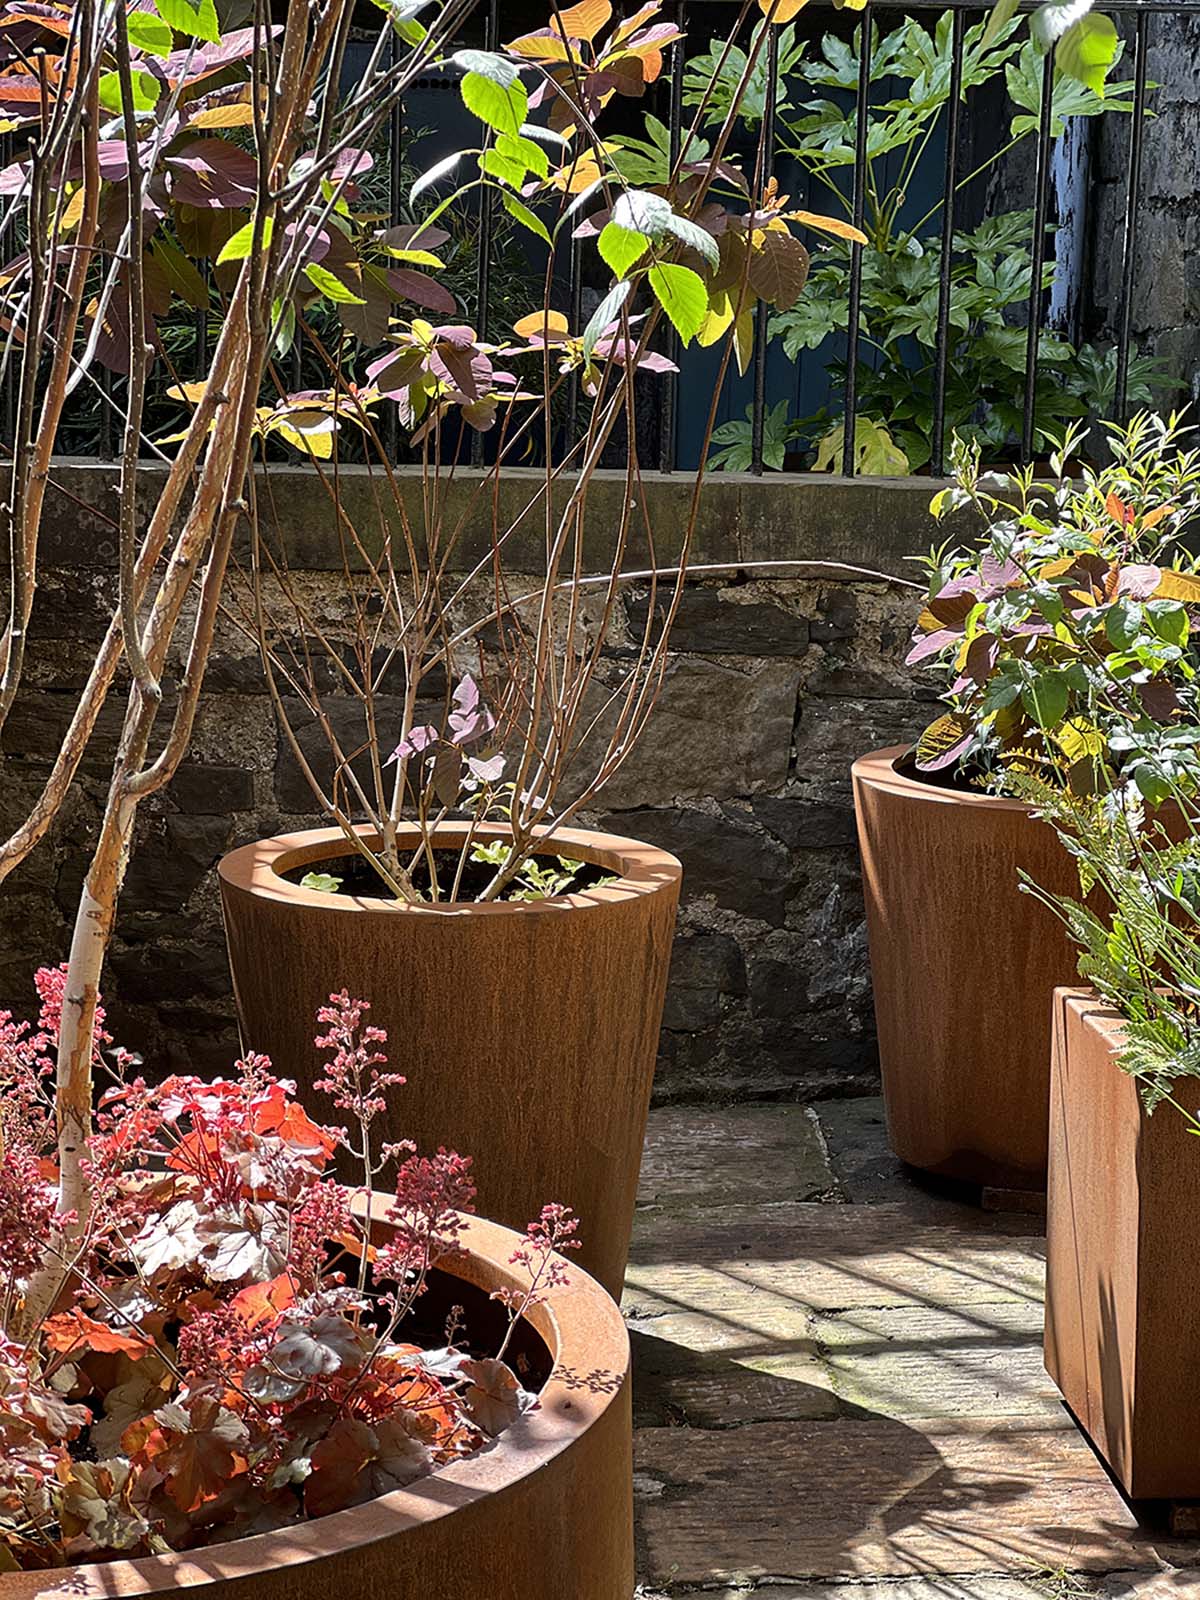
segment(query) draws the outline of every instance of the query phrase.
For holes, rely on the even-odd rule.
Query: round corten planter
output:
[[[449,1600],[626,1600],[633,1590],[632,1443],[628,1340],[618,1308],[600,1286],[571,1262],[568,1283],[529,1313],[529,1322],[545,1345],[551,1375],[539,1394],[540,1405],[506,1430],[491,1449],[369,1502],[289,1529],[168,1555],[0,1576],[0,1600],[193,1593],[202,1600]],[[502,1287],[524,1287],[529,1281],[507,1263],[519,1239],[508,1229],[471,1217],[461,1237],[466,1253],[441,1269],[453,1280],[486,1295]],[[387,1197],[379,1197],[375,1215],[382,1217]]]
[[[904,746],[869,754],[854,764],[853,775],[883,1086],[891,1146],[902,1159],[928,1171],[991,1187],[1026,1190],[1044,1188],[1047,1164],[1052,993],[1074,979],[1077,955],[1054,913],[1018,887],[1021,869],[1051,893],[1078,894],[1075,866],[1053,830],[1021,802],[939,787],[916,777]]]
[[[321,1067],[313,1042],[316,1009],[341,988],[372,1003],[371,1021],[387,1029],[390,1063],[409,1080],[389,1097],[385,1138],[413,1138],[420,1149],[445,1145],[472,1156],[480,1212],[521,1228],[551,1199],[572,1206],[581,1218],[579,1261],[612,1293],[619,1294],[626,1262],[681,876],[675,857],[630,839],[579,830],[559,830],[554,848],[617,874],[616,881],[556,899],[532,902],[413,907],[386,900],[306,890],[283,875],[353,853],[339,829],[325,829],[262,840],[227,855],[218,870],[243,1047],[269,1055],[278,1071],[295,1079],[315,1114],[328,1103],[310,1088]],[[466,824],[440,827],[434,847],[451,848],[464,837]],[[417,830],[409,828],[401,841],[416,846]]]

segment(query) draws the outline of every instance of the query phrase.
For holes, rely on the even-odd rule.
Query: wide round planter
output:
[[[869,754],[854,764],[853,779],[884,1095],[891,1146],[904,1161],[935,1173],[998,1189],[1040,1190],[1046,1177],[1052,992],[1075,979],[1077,954],[1055,914],[1018,886],[1021,869],[1051,893],[1078,894],[1075,866],[1052,828],[1021,802],[936,786],[917,777],[903,746]]]
[[[225,926],[244,1048],[268,1054],[279,1072],[297,1080],[302,1098],[316,1114],[329,1103],[311,1088],[322,1062],[313,1044],[316,1009],[342,988],[372,1003],[371,1021],[387,1029],[390,1062],[408,1081],[390,1094],[384,1138],[415,1140],[420,1149],[445,1145],[472,1157],[480,1212],[520,1229],[550,1200],[571,1205],[581,1218],[579,1261],[612,1293],[619,1296],[627,1257],[681,876],[675,857],[636,841],[580,830],[560,830],[555,850],[615,873],[615,881],[555,899],[531,902],[421,906],[303,889],[284,875],[353,853],[339,829],[276,836],[232,852],[219,865]],[[465,836],[466,824],[448,824],[435,833],[435,848],[453,848]],[[418,832],[407,827],[401,842],[415,848]]]
[[[1093,992],[1062,988],[1054,997],[1045,1341],[1046,1367],[1096,1449],[1130,1498],[1192,1500],[1200,1497],[1200,1303],[1188,1241],[1200,1206],[1200,1148],[1184,1116],[1168,1103],[1146,1116],[1135,1081],[1116,1064],[1123,1022]],[[1173,1087],[1180,1104],[1191,1112],[1200,1102],[1200,1082],[1181,1078]]]
[[[633,1591],[632,1438],[628,1340],[619,1310],[604,1290],[572,1262],[568,1281],[527,1317],[544,1346],[550,1377],[540,1391],[539,1404],[504,1432],[492,1448],[370,1502],[280,1531],[180,1553],[0,1576],[0,1600],[101,1596],[194,1594],[197,1600],[481,1600],[628,1600]],[[461,1238],[466,1253],[441,1269],[483,1304],[494,1289],[526,1286],[529,1279],[507,1262],[520,1240],[508,1229],[470,1217]],[[374,1210],[381,1219],[387,1199],[380,1197]]]

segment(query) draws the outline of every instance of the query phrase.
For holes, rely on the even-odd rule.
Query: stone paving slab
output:
[[[638,1433],[635,1455],[640,1506],[639,1531],[642,1574],[648,1584],[679,1586],[798,1579],[1011,1572],[1014,1576],[1037,1567],[1099,1573],[1156,1568],[1170,1554],[1144,1533],[1075,1430],[989,1427],[977,1431],[931,1432],[886,1419],[751,1424],[730,1430],[652,1429]]]
[[[815,1318],[812,1331],[838,1396],[847,1403],[881,1415],[910,1419],[1041,1417],[1048,1426],[1074,1426],[1044,1367],[1042,1355],[1043,1310],[1039,1302],[1016,1299],[950,1310],[939,1307],[866,1308]]]
[[[1042,1225],[1037,1217],[988,1214],[914,1182],[880,1150],[879,1107],[853,1101],[855,1110],[824,1128],[837,1176],[831,1204],[794,1198],[826,1183],[825,1144],[802,1107],[666,1108],[652,1114],[643,1194],[624,1300],[634,1351],[639,1567],[643,1600],[736,1600],[1200,1600],[1200,1544],[1160,1541],[1140,1527],[1058,1400],[1041,1366]]]
[[[667,1216],[651,1209],[638,1215],[623,1303],[631,1316],[693,1308],[738,1327],[765,1332],[797,1310],[834,1312],[855,1307],[901,1305],[952,1306],[1010,1299],[1041,1303],[1045,1242],[1029,1230],[1036,1219],[973,1213],[966,1225],[948,1225],[915,1217],[903,1205],[790,1204],[701,1206]]]
[[[805,1105],[773,1104],[711,1108],[679,1106],[660,1107],[653,1112],[653,1138],[646,1145],[639,1189],[639,1204],[645,1207],[672,1207],[694,1203],[807,1201],[836,1195],[837,1188],[814,1111]]]

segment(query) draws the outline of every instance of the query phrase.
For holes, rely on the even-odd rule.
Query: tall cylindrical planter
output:
[[[1074,864],[1053,830],[1018,801],[937,786],[918,777],[903,746],[862,757],[852,768],[884,1096],[891,1146],[904,1161],[937,1174],[1000,1189],[1041,1190],[1046,1179],[1051,997],[1054,987],[1075,979],[1077,954],[1054,913],[1018,887],[1021,869],[1052,893],[1078,893]]]
[[[175,1553],[37,1571],[0,1571],[0,1600],[39,1600],[68,1595],[81,1600],[191,1596],[193,1600],[433,1600],[625,1600],[633,1591],[632,1436],[628,1338],[619,1310],[608,1295],[582,1271],[568,1269],[569,1281],[526,1314],[544,1347],[549,1378],[539,1392],[539,1405],[515,1421],[488,1449],[360,1505],[274,1531]],[[509,1261],[520,1240],[510,1232],[480,1218],[467,1218],[460,1240],[462,1252],[438,1268],[466,1298],[526,1287],[529,1278]],[[379,1196],[372,1210],[385,1234],[387,1197]]]
[[[1055,994],[1047,1232],[1045,1356],[1048,1371],[1100,1455],[1132,1499],[1200,1499],[1200,1290],[1190,1243],[1200,1209],[1200,1143],[1176,1108],[1164,1104],[1149,1118],[1141,1106],[1137,1083],[1116,1065],[1122,1020],[1091,993],[1064,988]],[[1178,1080],[1176,1096],[1192,1112],[1200,1105],[1200,1080]]]
[[[676,858],[634,840],[578,830],[559,830],[554,850],[612,872],[614,881],[543,901],[423,906],[304,889],[286,876],[353,853],[340,830],[326,829],[263,840],[228,854],[218,869],[243,1047],[269,1055],[280,1073],[297,1080],[303,1099],[319,1112],[328,1102],[311,1088],[321,1063],[313,1044],[316,1009],[341,988],[372,1003],[371,1020],[387,1030],[390,1062],[409,1081],[390,1096],[385,1138],[412,1138],[420,1148],[453,1147],[473,1158],[481,1212],[520,1228],[550,1199],[571,1205],[581,1217],[581,1264],[617,1295],[625,1269],[681,876]],[[465,838],[465,824],[438,828],[434,848],[451,850]],[[419,836],[409,828],[402,843],[415,848]]]

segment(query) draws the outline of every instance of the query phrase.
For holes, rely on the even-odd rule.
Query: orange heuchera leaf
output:
[[[265,1282],[250,1284],[235,1295],[230,1303],[231,1307],[251,1329],[276,1316],[295,1302],[296,1296],[294,1282],[289,1274],[284,1273]]]
[[[1113,490],[1108,494],[1105,504],[1106,510],[1111,517],[1123,527],[1129,527],[1136,519],[1136,512]]]
[[[154,1343],[143,1336],[127,1333],[92,1318],[76,1308],[48,1318],[43,1327],[43,1337],[46,1344],[55,1351],[66,1354],[82,1351],[110,1354],[115,1353],[127,1354],[133,1361],[142,1358],[154,1349]]]
[[[215,1401],[194,1401],[190,1412],[177,1402],[170,1402],[154,1414],[159,1426],[145,1441],[144,1453],[167,1478],[167,1490],[175,1504],[187,1514],[218,1495],[230,1480],[246,1470],[247,1460],[238,1447],[247,1443],[247,1429],[238,1417]]]
[[[554,31],[562,33],[565,37],[590,41],[611,20],[613,9],[610,0],[580,0],[577,4],[560,11],[550,24]]]
[[[794,210],[786,213],[787,218],[808,227],[829,233],[841,238],[864,245],[868,243],[866,235],[859,229],[844,220],[803,210]]]

